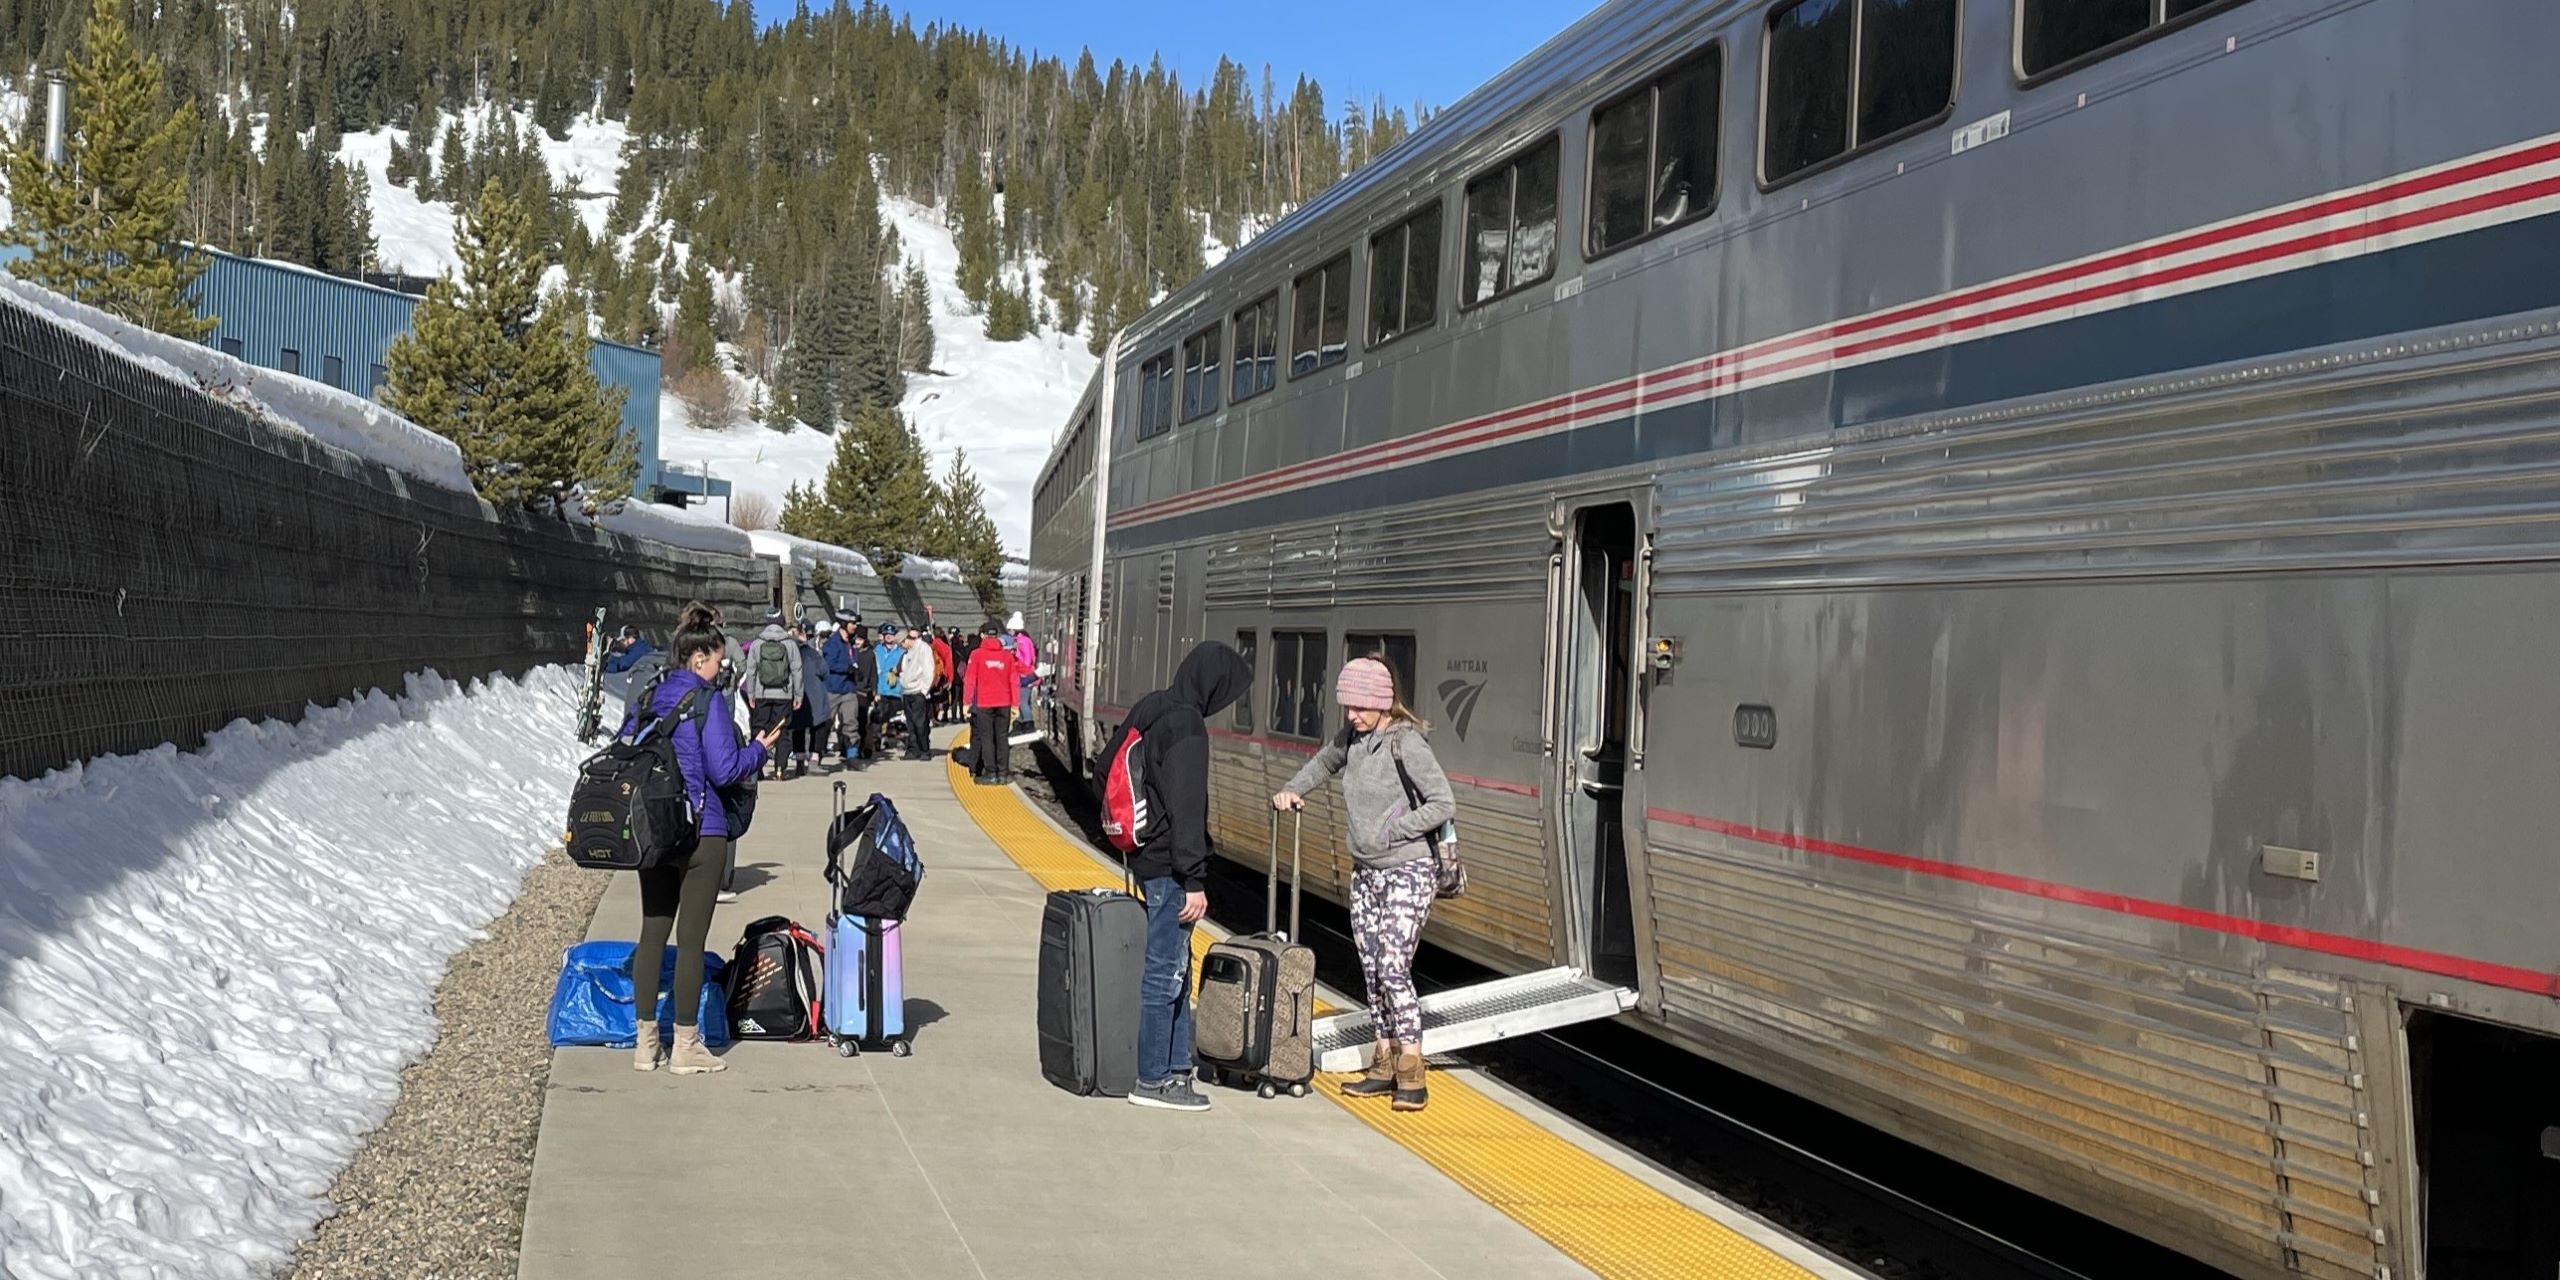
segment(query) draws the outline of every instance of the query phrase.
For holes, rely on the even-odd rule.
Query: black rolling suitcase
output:
[[[1266,890],[1266,929],[1260,934],[1230,938],[1210,946],[1204,960],[1194,1020],[1195,1053],[1209,1081],[1257,1085],[1260,1096],[1268,1098],[1281,1091],[1304,1097],[1315,1068],[1312,1028],[1316,969],[1314,950],[1295,941],[1299,927],[1299,825],[1293,826],[1290,933],[1277,931],[1279,824],[1273,813]]]
[[[1051,1083],[1078,1095],[1126,1096],[1135,1086],[1137,1025],[1147,923],[1144,905],[1127,891],[1097,890],[1051,892],[1044,911],[1039,958],[1037,1022],[1041,1071]]]

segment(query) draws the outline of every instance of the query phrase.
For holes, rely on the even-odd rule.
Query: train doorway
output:
[[[1563,634],[1558,639],[1559,796],[1567,952],[1592,978],[1631,987],[1639,981],[1627,852],[1633,730],[1639,681],[1640,567],[1635,503],[1621,500],[1584,505],[1570,513],[1561,574]]]
[[[2430,1280],[2479,1280],[2560,1276],[2560,1110],[2560,1039],[2446,1014],[2414,1012],[2407,1028],[2426,1266],[2421,1273]]]

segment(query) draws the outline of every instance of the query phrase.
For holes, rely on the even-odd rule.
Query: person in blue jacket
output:
[[[873,651],[874,665],[874,695],[872,716],[883,726],[903,709],[903,692],[900,674],[900,657],[903,651],[903,635],[897,623],[882,623]],[[874,759],[879,757],[880,734],[868,739],[874,750]]]
[[[672,932],[676,946],[673,1049],[668,1058],[676,1075],[723,1071],[726,1065],[705,1046],[698,1027],[705,945],[733,834],[741,825],[732,797],[739,785],[753,779],[774,750],[782,729],[777,725],[750,741],[742,741],[729,695],[715,687],[727,645],[710,608],[697,602],[685,606],[671,645],[677,664],[650,694],[645,714],[654,722],[674,715],[689,695],[700,694],[694,706],[670,730],[679,770],[699,822],[700,842],[688,861],[638,871],[643,917],[633,967],[637,1036],[635,1069],[651,1072],[661,1062],[659,1026],[654,1019],[664,949]],[[626,738],[641,727],[637,713],[622,728]]]
[[[826,714],[837,736],[842,768],[859,769],[867,767],[866,755],[857,748],[862,740],[861,707],[863,696],[868,690],[864,678],[869,669],[867,649],[857,646],[854,639],[860,620],[858,615],[837,615],[835,629],[827,635],[821,652],[828,700]]]
[[[619,649],[605,660],[602,669],[605,674],[616,674],[629,671],[643,658],[654,652],[653,648],[639,632],[636,626],[625,626],[621,632]]]

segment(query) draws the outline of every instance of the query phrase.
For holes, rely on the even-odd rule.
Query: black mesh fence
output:
[[[405,674],[428,669],[459,679],[578,659],[594,608],[662,635],[680,602],[700,597],[738,618],[761,612],[771,595],[765,563],[749,557],[692,552],[487,507],[472,497],[426,486],[267,424],[18,309],[0,305],[0,774],[29,777],[71,761],[174,742],[188,748],[236,717],[290,717],[372,687],[399,690]]]

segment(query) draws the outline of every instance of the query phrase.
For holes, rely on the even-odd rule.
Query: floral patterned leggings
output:
[[[1383,1036],[1395,1039],[1404,1050],[1420,1051],[1423,1024],[1409,969],[1437,889],[1437,876],[1432,860],[1427,857],[1389,868],[1354,870],[1351,911],[1355,942],[1373,1015]]]

